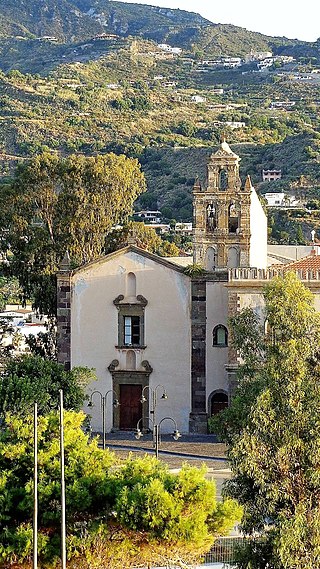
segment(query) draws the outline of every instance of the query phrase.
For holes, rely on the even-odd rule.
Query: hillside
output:
[[[41,37],[46,36],[55,37],[66,43],[83,40],[104,32],[114,33],[122,36],[135,35],[144,35],[159,30],[159,37],[163,37],[172,27],[176,27],[178,32],[180,26],[203,26],[210,23],[199,15],[181,10],[171,10],[137,4],[128,4],[106,0],[27,0],[9,0],[0,6],[0,34],[4,36],[13,36],[17,34],[27,37],[34,36]]]
[[[46,74],[65,61],[77,61],[79,54],[77,50],[79,45],[85,45],[85,53],[80,53],[85,60],[95,60],[108,51],[108,47],[102,44],[97,48],[97,38],[103,34],[114,34],[120,38],[137,37],[161,43],[165,42],[182,48],[188,54],[194,54],[198,57],[216,57],[222,54],[243,57],[251,51],[272,51],[276,53],[288,53],[292,55],[306,53],[308,57],[319,57],[319,45],[282,38],[275,38],[230,25],[218,25],[208,21],[197,14],[181,10],[106,0],[27,0],[10,0],[0,5],[0,34],[3,38],[0,47],[0,68],[5,71],[12,69],[18,69],[24,72]]]
[[[313,200],[320,200],[320,144],[319,139],[320,117],[320,41],[312,44],[279,38],[271,38],[233,26],[211,24],[199,16],[188,12],[99,0],[93,3],[88,0],[34,0],[28,11],[25,3],[9,0],[0,9],[0,29],[3,36],[0,46],[0,174],[3,179],[11,173],[17,162],[44,150],[66,155],[73,152],[88,154],[114,152],[136,157],[140,160],[148,182],[148,192],[141,197],[136,207],[161,208],[166,217],[187,220],[192,219],[191,190],[196,174],[204,181],[206,160],[224,134],[241,159],[241,174],[250,173],[259,192],[282,190]],[[242,57],[256,50],[262,52],[272,50],[275,56],[267,69],[259,70],[259,59],[231,68],[221,60],[219,65],[206,65],[206,58]],[[271,184],[261,184],[261,170],[270,168],[282,169],[282,181]],[[164,52],[156,44],[163,40],[183,49],[179,56]],[[274,239],[280,239],[280,231],[275,220]],[[293,236],[286,230],[285,240]],[[306,221],[305,232],[309,231]]]

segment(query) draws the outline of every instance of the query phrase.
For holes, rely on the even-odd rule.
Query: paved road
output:
[[[183,435],[178,441],[174,441],[170,435],[162,435],[159,453],[159,460],[164,461],[172,471],[178,470],[185,463],[190,463],[195,466],[206,465],[208,470],[207,477],[215,480],[217,488],[217,498],[221,501],[221,493],[223,482],[231,477],[231,473],[226,456],[226,449],[225,445],[216,441],[216,437],[212,435]],[[126,458],[131,454],[139,456],[143,456],[147,453],[154,454],[153,442],[151,434],[145,436],[137,441],[134,436],[134,432],[120,432],[118,433],[108,433],[106,443],[109,448],[121,457]]]

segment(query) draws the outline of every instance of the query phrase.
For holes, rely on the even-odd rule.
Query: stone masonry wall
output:
[[[64,364],[65,369],[69,370],[71,367],[71,277],[70,273],[59,273],[57,276],[57,341],[58,357],[57,355],[58,362]]]
[[[206,283],[205,279],[202,280],[194,279],[191,284],[192,299],[191,330],[192,341],[191,356],[191,402],[190,425],[190,432],[197,433],[207,433],[206,394]]]

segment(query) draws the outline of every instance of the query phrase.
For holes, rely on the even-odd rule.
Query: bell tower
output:
[[[193,229],[194,245],[194,263],[200,264],[209,271],[225,268],[250,267],[250,218],[251,196],[253,190],[249,176],[242,189],[239,173],[240,158],[230,148],[224,139],[218,150],[211,155],[207,167],[207,183],[203,189],[198,179],[195,182],[193,189],[194,225]]]

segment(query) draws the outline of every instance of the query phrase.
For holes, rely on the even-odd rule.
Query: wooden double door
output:
[[[137,428],[137,424],[139,420],[142,416],[142,405],[141,401],[142,393],[142,385],[134,384],[119,384],[120,394],[120,405],[119,412],[120,410],[119,424],[120,430],[134,430]]]

